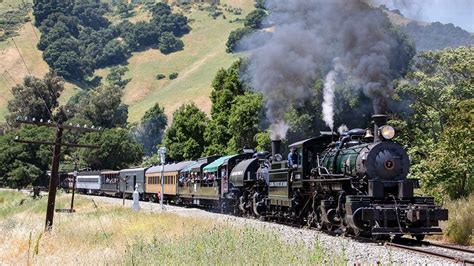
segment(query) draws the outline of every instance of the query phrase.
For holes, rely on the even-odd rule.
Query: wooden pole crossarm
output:
[[[22,140],[15,138],[14,141],[16,142],[30,144],[53,145],[52,146],[56,145],[56,143],[55,142],[45,141],[38,141],[26,140]],[[92,148],[97,149],[101,147],[97,145],[82,144],[66,143],[62,143],[58,145],[61,146],[71,147],[86,148]]]
[[[54,123],[49,120],[45,122],[41,121],[43,120],[38,121],[28,120],[17,119],[16,122],[18,123],[25,124],[29,124],[41,126],[45,126],[55,128],[59,128],[73,130],[85,132],[99,132],[103,129],[101,127],[97,128],[91,127],[85,127],[87,126],[82,127],[80,126],[66,125],[59,123]]]

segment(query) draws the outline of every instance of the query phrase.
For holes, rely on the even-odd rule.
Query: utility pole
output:
[[[77,156],[75,156],[73,157],[74,163],[73,181],[73,187],[72,191],[71,204],[70,211],[71,213],[74,212],[74,201],[76,185],[76,181],[78,173],[78,160]]]
[[[98,132],[102,128],[95,129],[94,126],[90,127],[90,128],[85,125],[81,127],[80,125],[74,126],[72,124],[64,125],[60,122],[54,124],[50,119],[45,123],[42,119],[37,122],[35,118],[29,119],[26,117],[18,117],[16,121],[21,124],[30,124],[38,126],[44,126],[51,127],[56,129],[55,142],[44,141],[20,140],[18,136],[14,137],[16,142],[31,144],[51,145],[54,146],[53,153],[52,162],[51,177],[49,181],[49,186],[47,210],[46,215],[45,230],[48,231],[52,229],[55,206],[55,200],[59,178],[59,165],[62,146],[68,147],[89,148],[100,148],[96,145],[94,145],[67,143],[62,143],[63,131],[65,129],[74,130],[82,132]],[[72,200],[71,204],[73,204]]]
[[[163,145],[159,150],[160,154],[161,168],[161,182],[160,201],[160,205],[162,210],[166,209],[165,208],[163,204],[164,192],[164,169],[165,159],[166,149]]]

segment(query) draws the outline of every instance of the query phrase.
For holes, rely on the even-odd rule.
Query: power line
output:
[[[33,30],[33,32],[35,36],[37,41],[39,42],[39,38],[37,34],[34,26],[30,20],[30,24]]]
[[[14,45],[15,46],[17,51],[21,58],[23,63],[24,64],[27,71],[30,76],[31,74],[31,73],[27,65],[26,64],[26,63],[23,56],[22,55],[13,37],[11,37],[12,41],[13,41]]]

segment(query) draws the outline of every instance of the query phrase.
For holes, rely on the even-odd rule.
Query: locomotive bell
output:
[[[371,130],[369,128],[368,130],[367,128],[366,133],[364,137],[364,138],[369,139],[374,138],[374,135],[373,135]]]

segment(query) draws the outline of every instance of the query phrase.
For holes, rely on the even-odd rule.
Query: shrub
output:
[[[178,73],[174,72],[174,73],[169,74],[169,79],[172,80],[177,78],[178,77]]]
[[[460,199],[455,201],[449,202],[446,205],[449,211],[449,219],[447,223],[446,228],[444,228],[444,234],[448,241],[453,243],[465,245],[470,245],[474,244],[474,239],[472,235],[474,228],[474,216],[472,215],[474,212],[474,194],[471,194],[468,198],[464,199]]]
[[[161,74],[156,75],[156,79],[159,80],[164,79],[166,76],[164,74],[160,73]]]

